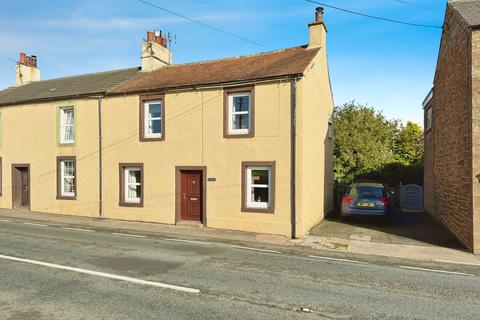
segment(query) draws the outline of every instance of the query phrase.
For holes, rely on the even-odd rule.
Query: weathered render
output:
[[[297,237],[305,234],[333,208],[332,140],[329,136],[329,121],[333,108],[326,53],[326,29],[320,9],[311,36],[315,41],[311,45],[241,57],[187,64],[172,64],[171,57],[161,39],[149,33],[142,47],[142,67],[111,72],[34,82],[0,91],[2,134],[0,150],[2,174],[1,208],[13,208],[12,181],[15,164],[28,164],[30,177],[30,211],[170,224],[184,223],[178,211],[182,196],[179,192],[180,172],[198,170],[202,172],[202,211],[199,223],[206,227],[246,231]],[[272,169],[271,208],[260,210],[244,207],[244,166],[252,162],[268,164]],[[226,110],[228,91],[251,90],[253,123],[249,136],[232,137],[225,134]],[[126,163],[142,168],[141,201],[133,205],[122,204],[122,168]],[[145,139],[142,134],[143,103],[156,100],[162,101],[162,137],[157,139]],[[58,196],[58,159],[75,159],[75,196],[68,199]],[[67,145],[59,143],[59,109],[68,106],[73,107],[75,116],[75,142]],[[167,58],[164,63],[155,63],[156,52]]]
[[[480,24],[480,0],[470,1],[450,1],[447,6],[445,22],[434,82],[433,97],[424,107],[426,119],[428,110],[432,109],[432,128],[425,131],[425,202],[427,211],[449,228],[469,249],[476,253],[480,252],[480,106],[479,74],[480,70],[480,40],[478,28]]]

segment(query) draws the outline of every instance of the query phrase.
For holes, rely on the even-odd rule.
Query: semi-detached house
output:
[[[323,19],[323,10],[318,7],[315,22],[309,24],[310,40],[308,45],[254,55],[188,64],[172,64],[172,55],[160,33],[147,32],[147,39],[142,45],[142,67],[41,81],[36,57],[21,54],[17,69],[17,85],[0,92],[1,138],[0,150],[1,184],[0,207],[69,215],[173,224],[190,223],[206,227],[274,234],[296,237],[304,235],[333,208],[332,141],[330,119],[333,107],[326,52],[326,29]]]

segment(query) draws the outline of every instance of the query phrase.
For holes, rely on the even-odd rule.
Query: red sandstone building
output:
[[[480,254],[480,0],[449,0],[447,7],[434,81],[434,87],[423,103],[425,122],[425,172],[424,181],[425,207],[428,212],[452,231],[465,246],[475,253]]]

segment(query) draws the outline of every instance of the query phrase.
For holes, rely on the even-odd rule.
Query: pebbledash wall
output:
[[[249,84],[255,87],[255,134],[253,138],[235,139],[223,139],[223,87],[175,92],[155,92],[164,94],[165,114],[165,141],[144,142],[139,139],[139,94],[103,97],[101,106],[102,130],[103,184],[102,218],[176,224],[175,171],[178,166],[205,166],[207,176],[216,180],[206,182],[206,211],[204,215],[207,227],[291,236],[291,121],[293,80]],[[2,192],[0,208],[12,208],[11,167],[13,163],[30,163],[31,190],[30,195],[31,211],[91,217],[99,217],[98,100],[93,98],[1,107],[2,137],[0,152],[2,159]],[[328,137],[328,121],[333,109],[325,52],[321,49],[296,84],[297,130],[297,211],[296,230],[297,236],[302,236],[329,211],[333,208],[332,140]],[[242,161],[275,161],[275,200],[273,213],[241,212]],[[144,172],[143,191],[143,207],[123,207],[119,205],[119,163],[142,163]],[[76,156],[76,195],[74,200],[56,199],[57,180],[56,163],[58,156]],[[76,136],[74,145],[63,146],[58,143],[58,109],[67,106],[74,106]]]
[[[430,105],[432,109],[432,129],[425,132],[425,200],[426,210],[446,226],[473,252],[480,253],[480,109],[480,74],[480,36],[479,31],[472,30],[459,13],[449,5],[446,14],[444,29],[434,82],[434,95]]]

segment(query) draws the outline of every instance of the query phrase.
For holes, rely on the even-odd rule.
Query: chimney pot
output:
[[[148,31],[147,34],[147,41],[149,42],[153,42],[154,38],[154,32],[150,31]]]
[[[31,58],[32,66],[37,67],[37,57],[36,55],[32,55]]]
[[[20,64],[25,64],[26,60],[26,54],[24,52],[20,52],[20,58],[19,60]]]
[[[322,7],[317,7],[316,10],[316,22],[323,22],[323,20],[324,8]]]

